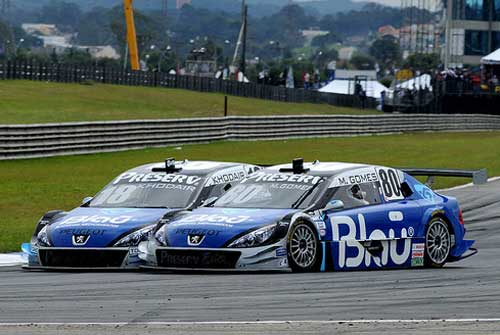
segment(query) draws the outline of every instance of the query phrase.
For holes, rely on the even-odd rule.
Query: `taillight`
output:
[[[459,211],[459,216],[458,216],[460,224],[463,225],[464,225],[463,214],[462,210],[460,208]]]

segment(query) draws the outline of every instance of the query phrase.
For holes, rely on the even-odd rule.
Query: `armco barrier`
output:
[[[426,131],[479,131],[500,130],[500,116],[486,115],[448,115],[424,114],[402,115],[372,115],[350,116],[346,115],[320,116],[279,116],[211,118],[96,122],[89,122],[50,124],[19,125],[0,125],[0,160],[29,158],[116,151],[153,147],[157,147],[224,140],[252,140],[281,139],[309,137],[357,136]]]

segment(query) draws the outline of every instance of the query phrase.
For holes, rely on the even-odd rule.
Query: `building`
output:
[[[379,38],[390,38],[399,39],[400,35],[400,31],[391,25],[385,25],[380,27],[379,26],[378,32],[377,34]]]
[[[50,24],[40,24],[24,23],[21,28],[28,34],[40,38],[43,42],[43,47],[48,50],[53,51],[59,54],[64,52],[68,49],[76,49],[88,52],[93,58],[100,59],[105,58],[116,59],[120,59],[120,56],[114,47],[109,45],[97,46],[83,46],[72,43],[74,36],[73,34],[64,34],[57,29],[56,25]]]
[[[354,47],[344,47],[339,50],[338,59],[342,61],[350,61],[352,58],[354,54],[357,49]]]
[[[443,4],[448,0],[401,0],[402,16],[402,25],[399,31],[399,39],[404,58],[411,54],[420,53],[427,54],[440,53],[442,42],[442,38],[444,35],[444,27]]]
[[[176,0],[176,7],[177,9],[181,9],[185,4],[191,4],[191,0]]]
[[[481,58],[500,48],[500,0],[444,0],[446,3],[446,29],[445,33],[446,47],[443,54],[446,67],[460,67],[464,65],[476,65],[480,64]]]
[[[325,36],[329,34],[330,33],[329,31],[325,31],[315,28],[311,28],[309,29],[303,30],[301,31],[302,35],[306,40],[309,44],[315,37]]]

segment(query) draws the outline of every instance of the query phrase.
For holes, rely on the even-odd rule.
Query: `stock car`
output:
[[[259,168],[253,165],[238,163],[227,163],[204,161],[187,161],[177,162],[173,159],[169,159],[162,163],[147,164],[122,173],[106,186],[93,198],[85,198],[81,206],[68,212],[60,211],[52,211],[47,213],[39,220],[30,244],[23,246],[23,250],[28,253],[28,269],[65,268],[105,268],[109,269],[128,268],[139,268],[140,262],[137,253],[137,245],[149,236],[159,220],[168,213],[185,208],[190,209],[198,206],[208,199],[220,195],[232,186]]]
[[[448,262],[453,262],[472,255],[474,241],[464,239],[465,231],[462,213],[456,199],[438,194],[408,174],[393,168],[361,164],[319,162],[305,163],[300,158],[289,164],[274,166],[253,173],[219,198],[191,211],[182,211],[165,216],[155,229],[149,240],[139,244],[139,257],[147,263],[146,267],[183,270],[189,269],[273,271],[278,270],[299,272],[357,270],[388,268],[441,267]]]

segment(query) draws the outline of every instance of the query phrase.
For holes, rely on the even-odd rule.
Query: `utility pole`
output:
[[[166,17],[167,17],[168,13],[168,0],[162,0],[162,15]]]
[[[243,6],[242,10],[243,14],[243,32],[242,49],[241,62],[240,66],[240,70],[244,75],[246,72],[246,54],[247,38],[248,18],[248,7],[245,0],[243,0]]]
[[[246,46],[247,34],[248,18],[247,20],[248,14],[248,8],[245,0],[242,0],[242,23],[237,42],[232,62],[232,66],[239,66],[239,71],[245,73],[246,67]],[[239,58],[239,63],[238,61]]]

